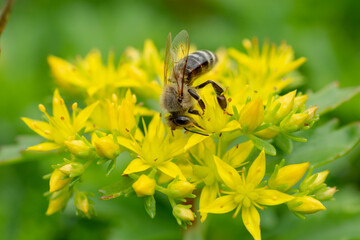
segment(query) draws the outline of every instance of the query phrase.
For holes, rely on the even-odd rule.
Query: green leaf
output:
[[[126,196],[131,192],[132,192],[132,185],[133,181],[130,177],[124,176],[122,176],[120,181],[114,183],[104,187],[98,190],[103,196],[100,197],[100,200],[107,200],[111,199],[116,198],[123,195]]]
[[[145,197],[144,202],[145,209],[148,214],[151,218],[154,218],[156,213],[156,203],[155,199],[153,195]]]
[[[333,161],[338,158],[343,156],[351,150],[360,140],[360,123],[358,122],[350,124],[340,128],[337,128],[338,120],[334,119],[325,124],[301,133],[301,136],[308,139],[307,143],[294,142],[294,148],[293,152],[285,157],[288,163],[299,163],[308,161],[316,167],[326,164]]]
[[[339,106],[343,103],[349,100],[360,92],[360,86],[355,87],[339,88],[338,81],[330,84],[321,90],[315,93],[310,92],[308,95],[309,97],[307,102],[307,106],[315,106],[315,105],[319,107],[318,111],[317,111],[320,115],[333,110]]]
[[[287,153],[291,153],[293,149],[293,144],[290,138],[289,137],[285,135],[280,133],[275,138],[275,142],[278,147],[284,152]]]
[[[257,137],[253,135],[252,135],[247,136],[251,139],[257,149],[258,148],[260,150],[264,149],[265,153],[269,155],[275,156],[276,154],[276,150],[274,146],[267,141]]]
[[[32,146],[40,143],[43,139],[42,137],[35,135],[21,135],[23,136],[18,136],[16,139],[16,143],[14,144],[1,146],[0,149],[0,165],[18,162],[26,160],[27,159],[22,157],[26,149],[30,146]],[[33,153],[28,153],[31,154],[35,154]]]
[[[116,161],[117,160],[113,159],[111,160],[110,161],[110,162],[107,168],[106,176],[110,175],[111,172],[115,169],[116,165]]]

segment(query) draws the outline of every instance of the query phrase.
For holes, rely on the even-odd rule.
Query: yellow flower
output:
[[[93,133],[92,141],[98,155],[109,159],[113,159],[119,155],[120,153],[120,147],[114,140],[114,136],[111,134],[107,135],[103,137],[98,138],[95,133],[94,135]]]
[[[294,80],[287,74],[295,70],[305,62],[306,58],[300,58],[294,61],[294,54],[292,48],[283,42],[278,48],[274,44],[270,46],[269,42],[265,42],[260,50],[257,38],[253,38],[252,42],[246,38],[243,42],[243,45],[247,51],[247,53],[242,53],[233,48],[228,49],[229,56],[235,60],[238,65],[239,76],[234,76],[233,83],[243,82],[241,88],[232,86],[230,81],[228,85],[231,98],[242,92],[243,99],[236,103],[244,104],[248,96],[255,100],[254,96],[260,96],[265,103],[272,93],[281,91]]]
[[[245,105],[242,109],[240,113],[240,117],[239,121],[241,125],[244,132],[252,132],[263,123],[264,117],[264,109],[263,102],[260,98],[254,99],[256,100],[251,101]]]
[[[123,174],[130,174],[144,171],[150,168],[154,168],[173,178],[179,177],[182,180],[186,180],[185,179],[179,167],[170,160],[184,152],[184,147],[188,139],[181,134],[177,134],[173,137],[167,132],[159,114],[155,115],[147,128],[144,123],[145,136],[138,141],[135,139],[130,140],[124,137],[118,136],[118,143],[137,154],[137,158],[130,162],[130,163],[124,171]]]
[[[256,207],[262,209],[263,209],[262,205],[278,205],[291,200],[295,198],[294,197],[276,190],[273,190],[258,186],[261,182],[265,174],[266,163],[265,160],[265,154],[263,150],[249,168],[247,176],[243,174],[240,176],[238,172],[232,167],[214,155],[215,161],[219,175],[227,187],[231,189],[231,191],[222,191],[227,196],[222,196],[218,198],[212,203],[202,209],[200,207],[200,212],[215,213],[226,213],[236,209],[236,210],[233,216],[235,217],[242,208],[242,216],[243,222],[248,231],[250,232],[254,239],[261,239],[260,226],[260,217]]]
[[[132,185],[132,186],[138,197],[152,195],[155,193],[156,181],[152,178],[151,178],[146,175],[142,174]]]
[[[60,190],[69,184],[71,180],[71,178],[67,177],[67,175],[60,170],[59,169],[55,169],[51,175],[49,183],[50,190],[50,193]]]
[[[68,149],[70,153],[71,153],[79,157],[86,157],[89,155],[90,151],[90,147],[82,140],[71,140],[69,141],[65,141],[64,143]]]
[[[86,194],[86,193],[78,191],[75,191],[74,204],[77,209],[78,210],[82,212],[86,217],[90,218],[93,210],[93,208],[90,203],[87,195]]]
[[[301,183],[300,188],[301,191],[309,191],[310,193],[319,188],[325,181],[329,173],[329,170],[326,170],[312,175],[308,177]]]
[[[115,68],[114,55],[111,51],[108,57],[108,66],[105,66],[102,61],[101,55],[99,51],[95,49],[90,52],[84,59],[78,58],[76,64],[71,64],[60,58],[53,56],[48,56],[48,62],[50,66],[52,74],[55,80],[59,85],[61,87],[71,92],[86,92],[88,98],[93,99],[98,99],[110,96],[118,87],[128,87],[141,86],[135,79],[130,80],[127,76],[123,76],[121,66],[117,69]]]
[[[70,141],[76,138],[75,136],[81,129],[86,128],[87,121],[89,117],[94,109],[98,103],[94,103],[82,110],[76,114],[77,106],[75,102],[72,107],[73,111],[71,118],[67,109],[64,101],[61,97],[58,90],[55,90],[53,100],[53,116],[50,116],[46,111],[45,107],[41,104],[39,105],[39,109],[45,114],[49,122],[40,121],[34,120],[27,118],[21,118],[27,125],[31,129],[41,136],[50,141],[48,142],[42,143],[28,148],[27,150],[36,151],[48,151],[55,150],[63,146],[64,146],[65,141]]]
[[[184,198],[188,196],[194,191],[195,187],[195,185],[186,181],[180,180],[174,180],[173,182],[168,185],[168,194],[174,198]]]
[[[305,163],[288,165],[280,168],[277,172],[274,172],[272,176],[270,178],[268,184],[270,188],[276,189],[280,191],[286,192],[288,190],[300,180],[304,175],[308,168],[310,164],[311,163],[307,162]]]
[[[225,153],[222,159],[227,163],[232,166],[232,167],[237,168],[245,164],[245,161],[251,152],[254,146],[253,142],[250,140],[236,145]]]
[[[318,200],[312,197],[308,196],[305,196],[301,197],[297,197],[287,203],[289,209],[294,212],[302,214],[310,214],[315,213],[319,211],[326,210],[325,206]]]
[[[281,96],[271,103],[269,107],[266,109],[265,120],[267,122],[273,123],[277,123],[281,121],[286,115],[290,113],[293,108],[294,104],[295,94],[296,96],[296,90],[293,91],[283,96]]]
[[[70,193],[68,189],[64,189],[64,190],[53,193],[50,198],[48,207],[46,213],[48,216],[53,214],[59,211],[65,207],[71,194]]]
[[[178,218],[183,221],[187,222],[188,221],[193,221],[196,219],[194,218],[195,214],[189,209],[189,205],[184,206],[184,205],[179,204],[173,207],[173,215],[177,218]]]

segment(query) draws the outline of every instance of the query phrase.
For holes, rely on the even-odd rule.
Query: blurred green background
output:
[[[73,61],[77,55],[84,56],[93,48],[99,48],[105,59],[110,48],[119,56],[128,45],[142,50],[145,39],[152,39],[158,48],[163,49],[168,32],[175,34],[184,28],[188,30],[191,43],[202,49],[214,50],[220,47],[232,47],[241,48],[243,38],[259,37],[261,43],[266,38],[278,44],[284,39],[294,48],[296,57],[304,56],[309,60],[300,69],[306,80],[301,89],[311,89],[317,91],[331,82],[338,81],[342,87],[360,85],[360,1],[354,0],[335,1],[285,0],[266,1],[224,0],[211,0],[95,1],[69,0],[57,1],[35,0],[31,1],[17,0],[1,40],[0,79],[0,145],[15,143],[17,135],[32,133],[18,118],[22,116],[37,118],[42,117],[37,108],[38,103],[49,103],[54,85],[45,59],[51,54]],[[161,203],[161,196],[156,219],[152,220],[146,215],[141,200],[134,198],[100,202],[95,198],[98,216],[91,220],[76,218],[70,203],[65,213],[46,217],[47,199],[41,195],[47,190],[47,182],[40,177],[51,171],[50,164],[54,159],[40,155],[31,158],[25,163],[0,166],[0,239],[181,239],[181,234],[165,200]],[[266,211],[262,216],[262,230],[264,239],[360,239],[360,188],[360,148],[356,147],[349,155],[327,166],[332,172],[328,185],[337,185],[341,190],[336,196],[338,201],[327,203],[328,211],[314,215],[303,221],[288,213],[284,214],[280,209]],[[251,238],[242,226],[240,219],[234,220],[229,215],[210,218],[206,226],[208,239],[228,239]],[[341,125],[360,119],[360,95],[329,114],[325,118],[339,117]],[[104,172],[93,169],[87,175],[85,188],[93,191],[111,181],[111,177],[101,180]]]

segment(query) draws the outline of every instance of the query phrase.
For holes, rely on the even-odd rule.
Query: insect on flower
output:
[[[210,51],[206,50],[197,51],[193,53],[189,54],[189,37],[187,31],[183,30],[171,41],[171,33],[168,34],[166,45],[164,65],[164,86],[161,98],[161,105],[164,110],[170,114],[166,117],[168,125],[174,130],[177,128],[183,128],[188,131],[187,127],[196,127],[201,128],[189,114],[201,115],[198,110],[194,109],[195,99],[204,113],[205,109],[205,104],[199,95],[196,90],[211,84],[217,96],[217,101],[221,108],[225,111],[227,104],[223,89],[216,82],[209,80],[197,86],[192,86],[195,79],[211,70],[215,65],[217,61],[216,55]]]

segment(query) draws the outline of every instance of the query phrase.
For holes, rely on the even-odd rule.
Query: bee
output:
[[[167,123],[172,130],[179,128],[183,128],[188,131],[195,132],[188,129],[188,127],[195,127],[201,128],[189,114],[192,114],[201,116],[198,110],[194,109],[194,105],[197,103],[201,109],[203,115],[206,107],[203,101],[197,92],[197,90],[211,84],[216,94],[218,105],[225,111],[227,104],[223,89],[216,82],[209,80],[197,86],[192,86],[195,79],[208,72],[214,67],[217,62],[217,57],[213,52],[206,50],[197,51],[189,54],[189,37],[186,30],[183,30],[172,40],[170,32],[167,38],[164,63],[164,86],[160,101],[162,107],[169,115],[166,117]]]

